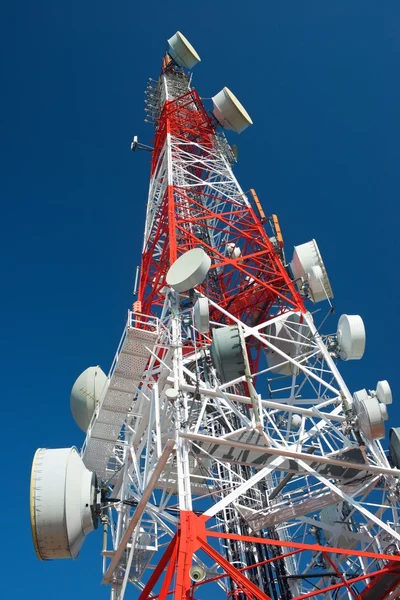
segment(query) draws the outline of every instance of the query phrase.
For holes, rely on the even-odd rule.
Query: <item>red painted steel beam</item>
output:
[[[144,313],[151,313],[153,307],[163,305],[164,297],[161,292],[167,271],[179,255],[193,247],[200,246],[212,257],[212,269],[219,269],[217,277],[220,289],[203,291],[235,316],[250,324],[263,318],[267,320],[270,309],[275,302],[283,310],[292,309],[305,311],[303,301],[284,267],[278,254],[251,205],[228,197],[221,199],[223,208],[220,213],[216,208],[206,206],[207,198],[218,200],[216,196],[207,194],[206,190],[196,190],[196,186],[169,185],[155,217],[149,243],[143,254],[139,295]],[[152,169],[153,174],[158,173],[160,157],[169,133],[174,140],[183,140],[188,153],[199,159],[192,168],[195,175],[201,182],[200,187],[206,185],[212,169],[207,159],[216,148],[215,127],[195,90],[191,90],[172,101],[166,101],[156,124],[156,137],[154,147]],[[239,260],[226,256],[225,247],[218,248],[208,244],[197,236],[196,228],[199,224],[219,234],[223,231],[229,231],[229,240],[241,247],[242,255]],[[156,264],[153,255],[156,245],[163,248]],[[162,176],[166,178],[172,167],[170,163]],[[248,288],[252,280],[252,289]],[[207,281],[203,287],[207,289]]]
[[[332,547],[324,546],[316,544],[308,544],[289,541],[263,538],[252,536],[244,536],[236,534],[229,534],[212,531],[207,531],[207,537],[214,537],[262,544],[274,546],[279,546],[289,548],[295,548],[305,550],[309,550],[313,552],[319,552],[369,558],[374,558],[378,560],[384,560],[400,562],[400,555],[397,556],[385,554],[381,554],[359,550],[355,550]]]
[[[258,600],[271,600],[270,596],[261,591],[257,586],[244,576],[242,572],[231,565],[226,559],[204,540],[199,540],[201,549],[206,553],[225,570],[225,573],[237,584],[239,588],[251,598],[255,598]]]
[[[306,593],[293,599],[298,600],[320,596],[341,588],[346,587],[355,600],[384,600],[400,581],[400,556],[395,556],[370,552],[306,544],[232,534],[227,534],[207,530],[205,525],[207,518],[188,511],[180,511],[181,520],[179,531],[171,542],[138,599],[143,600],[155,599],[166,600],[167,596],[174,594],[174,600],[190,600],[192,596],[192,589],[228,577],[237,585],[240,590],[250,598],[258,600],[271,600],[269,596],[263,592],[245,576],[245,572],[251,569],[281,560],[283,558],[308,550],[315,552],[322,552],[337,574],[341,581],[323,588]],[[207,542],[207,537],[214,537],[275,546],[292,548],[291,551],[252,565],[239,569],[230,564],[220,553]],[[389,560],[387,567],[350,579],[346,579],[329,556],[334,554]],[[199,550],[204,551],[209,557],[223,568],[224,572],[196,584],[190,581],[190,571],[193,553]],[[395,579],[385,591],[384,596],[370,595],[379,589],[379,582],[393,574]],[[352,585],[372,578],[371,582],[360,595],[352,589]],[[154,587],[168,565],[159,594],[154,594]],[[175,589],[169,590],[174,574],[176,579]]]
[[[165,568],[174,552],[176,546],[179,544],[180,533],[179,530],[170,543],[160,560],[156,568],[150,577],[149,580],[139,596],[138,600],[147,600],[154,587],[161,576]]]

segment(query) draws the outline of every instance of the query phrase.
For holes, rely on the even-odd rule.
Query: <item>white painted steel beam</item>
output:
[[[153,491],[171,453],[175,444],[175,440],[169,440],[166,445],[162,454],[150,478],[147,486],[144,490],[141,499],[129,524],[126,529],[117,549],[115,551],[110,564],[104,576],[102,583],[110,583],[114,572],[118,565],[124,551],[142,515],[146,509],[147,502],[149,499]]]

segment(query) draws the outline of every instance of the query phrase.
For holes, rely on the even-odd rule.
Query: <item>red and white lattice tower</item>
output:
[[[103,582],[111,586],[113,600],[123,599],[129,583],[137,589],[132,598],[217,598],[290,600],[303,598],[393,600],[400,594],[399,517],[400,435],[397,429],[391,430],[390,458],[381,447],[391,394],[387,381],[379,381],[375,391],[350,392],[337,367],[339,361],[362,358],[366,333],[359,315],[342,315],[332,334],[322,332],[307,308],[324,301],[331,320],[332,289],[315,240],[296,246],[290,264],[285,261],[282,236],[276,216],[266,217],[254,190],[243,192],[231,169],[236,157],[221,128],[232,129],[239,133],[252,123],[250,117],[227,87],[214,97],[211,113],[192,86],[190,69],[201,59],[180,32],[171,38],[159,78],[147,85],[147,118],[155,127],[154,149],[134,141],[131,148],[152,151],[151,173],[138,292],[108,377],[97,368],[88,369],[73,387],[72,406],[76,419],[88,432],[81,454],[86,469],[96,474],[86,529],[76,533],[77,547],[99,517],[104,529]],[[40,513],[40,493],[36,491],[40,465],[51,462],[50,455],[41,450],[35,457],[31,486],[32,525],[36,550],[40,558],[52,558]],[[66,555],[74,555],[68,529]],[[82,402],[89,413],[82,417]]]

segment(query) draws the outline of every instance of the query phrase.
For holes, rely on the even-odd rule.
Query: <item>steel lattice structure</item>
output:
[[[216,119],[208,112],[192,84],[190,72],[166,56],[158,80],[148,82],[147,111],[155,130],[138,299],[129,315],[109,376],[107,387],[92,418],[82,452],[83,461],[103,480],[103,526],[108,535],[103,550],[103,583],[110,584],[112,600],[122,600],[129,584],[135,586],[137,598],[201,598],[205,591],[215,597],[285,600],[315,597],[331,600],[397,598],[400,590],[399,470],[392,466],[378,439],[369,439],[360,428],[354,409],[354,399],[338,369],[339,357],[336,334],[323,333],[308,310],[307,288],[298,285],[286,262],[276,219],[265,220],[248,194],[243,191],[233,173],[234,155]],[[176,259],[193,248],[202,248],[212,261],[207,277],[195,290],[179,293],[167,285],[167,272]],[[236,331],[236,343],[245,358],[245,371],[227,381],[220,377],[210,353],[216,330]],[[209,300],[210,329],[200,334],[193,317],[193,305],[199,297]],[[199,566],[196,577],[189,569]]]

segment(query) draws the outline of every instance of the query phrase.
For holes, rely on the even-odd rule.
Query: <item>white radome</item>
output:
[[[170,268],[167,274],[166,279],[167,284],[179,293],[185,292],[201,284],[207,276],[211,263],[210,257],[206,254],[202,248],[194,248],[181,255],[173,264]]]
[[[299,314],[293,313],[289,313],[265,328],[265,334],[272,336],[269,340],[272,344],[291,358],[296,357],[296,351],[299,355],[303,350],[301,342],[309,331],[308,327],[300,325],[301,318]],[[268,365],[272,372],[284,375],[292,375],[297,367],[288,361],[277,352],[269,348],[266,353]]]
[[[30,497],[30,510],[32,534],[36,554],[40,560],[48,560],[64,558],[70,558],[75,559],[78,555],[86,535],[97,527],[97,517],[94,510],[98,500],[96,480],[95,475],[85,467],[76,447],[57,449],[38,449],[34,457],[31,476]]]
[[[212,98],[214,106],[213,113],[221,125],[226,129],[232,130],[239,134],[254,123],[250,117],[250,116],[234,94],[225,86],[221,91]]]
[[[313,302],[319,302],[325,300],[327,295],[326,294],[324,284],[324,275],[322,269],[319,265],[313,265],[307,275],[307,277],[309,286],[310,296]]]
[[[202,334],[209,332],[209,303],[207,298],[198,298],[194,306],[193,311],[193,319],[195,328]]]
[[[181,32],[177,31],[168,41],[169,49],[168,53],[171,57],[179,66],[191,69],[199,62],[202,60],[194,48],[187,39]]]
[[[390,386],[387,380],[382,380],[377,383],[376,390],[376,395],[379,401],[386,405],[392,404],[393,398],[392,399],[392,394]]]
[[[366,339],[365,327],[362,318],[358,315],[349,315],[343,314],[338,321],[337,334],[337,338],[339,355],[342,360],[357,360],[361,359],[365,351]]]
[[[240,247],[236,245],[237,244],[231,242],[231,243],[226,244],[226,253],[230,258],[234,258],[235,259],[240,257],[241,255],[241,251]]]
[[[99,366],[92,366],[82,372],[75,382],[71,390],[70,403],[71,411],[74,419],[79,428],[86,432],[96,407],[102,395],[106,390],[108,379],[106,375]]]
[[[298,287],[301,288],[301,280],[307,281],[309,285],[310,295],[310,299],[314,302],[319,302],[328,298],[333,298],[333,294],[325,266],[317,244],[315,240],[312,240],[303,244],[294,247],[294,251],[292,261],[290,264],[294,279],[299,280]]]
[[[354,393],[353,398],[354,402],[353,405],[354,411],[357,417],[358,425],[360,429],[368,440],[372,441],[373,440],[385,438],[385,421],[388,417],[386,406],[380,403],[378,399],[374,396],[370,397],[365,389],[364,389]]]

